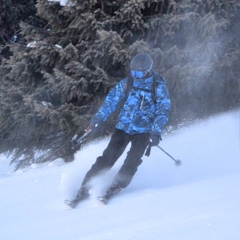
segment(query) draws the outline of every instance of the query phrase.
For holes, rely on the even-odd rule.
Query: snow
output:
[[[94,180],[91,200],[81,203],[74,211],[64,204],[64,199],[71,199],[75,194],[86,172],[94,162],[96,157],[101,154],[110,139],[91,143],[76,154],[76,161],[66,164],[59,159],[51,163],[39,164],[34,164],[28,168],[14,172],[13,167],[8,165],[9,161],[4,155],[0,155],[0,239],[5,240],[80,240],[124,240],[160,240],[240,240],[239,224],[240,220],[240,190],[239,186],[240,178],[240,115],[239,110],[216,116],[187,128],[182,129],[171,135],[166,135],[161,143],[162,148],[178,159],[182,160],[183,164],[181,167],[176,167],[171,159],[158,148],[153,148],[150,157],[143,157],[144,161],[129,187],[125,189],[105,206],[97,201],[96,197],[104,191],[119,168],[123,160],[123,156],[109,173]]]
[[[48,2],[59,2],[61,6],[72,6],[73,5],[70,0],[48,0]]]

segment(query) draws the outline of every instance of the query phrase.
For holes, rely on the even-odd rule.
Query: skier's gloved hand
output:
[[[157,146],[162,139],[161,136],[161,134],[157,132],[152,132],[150,136],[150,145],[153,146]]]

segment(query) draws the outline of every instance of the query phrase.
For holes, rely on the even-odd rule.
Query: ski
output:
[[[79,200],[65,200],[64,202],[70,207],[74,209],[78,204],[79,202]]]
[[[84,202],[83,201],[88,199],[88,197],[84,197],[82,198],[77,198],[73,200],[67,200],[63,201],[70,207],[73,208],[73,209],[77,207],[77,206],[80,202]]]
[[[107,205],[107,204],[109,200],[110,199],[104,196],[99,196],[98,198],[98,202],[99,201],[105,205]]]
[[[89,188],[85,187],[87,186],[82,186],[78,192],[76,196],[73,200],[65,200],[65,203],[72,208],[74,208],[81,202],[88,199],[90,196],[89,192]]]
[[[90,197],[89,190],[89,189],[85,187],[81,187],[81,188],[74,200],[65,200],[65,202],[68,206],[72,208],[76,208],[77,205],[81,202],[89,198]],[[117,185],[112,185],[106,192],[104,196],[98,196],[97,200],[105,205],[108,204],[109,200],[122,189]]]
[[[106,192],[104,196],[99,196],[98,199],[101,203],[106,204],[104,205],[108,204],[108,203],[110,199],[121,191],[121,189],[118,184],[113,184]]]

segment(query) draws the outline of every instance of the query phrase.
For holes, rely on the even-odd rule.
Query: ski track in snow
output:
[[[9,161],[4,155],[0,155],[0,212],[0,239],[5,240],[92,240],[130,240],[134,239],[143,240],[239,240],[240,236],[239,224],[240,220],[240,208],[239,204],[240,192],[239,184],[240,180],[240,112],[236,111],[216,116],[189,127],[182,129],[171,135],[165,136],[160,145],[175,158],[183,161],[182,167],[176,167],[173,161],[158,148],[152,148],[151,156],[142,158],[144,160],[130,186],[122,191],[105,206],[96,200],[97,196],[103,193],[123,162],[123,156],[109,173],[94,180],[90,200],[81,203],[74,211],[64,204],[64,200],[73,198],[77,191],[85,174],[101,153],[108,143],[109,139],[93,142],[76,154],[76,161],[66,164],[60,159],[50,163],[34,164],[27,168],[13,172],[13,166],[8,165]]]

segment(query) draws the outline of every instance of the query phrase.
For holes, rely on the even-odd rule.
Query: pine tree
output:
[[[0,65],[1,63],[1,59],[3,58],[7,58],[11,56],[11,52],[9,50],[9,45],[14,42],[18,42],[20,39],[20,28],[19,23],[21,20],[25,21],[30,22],[32,21],[34,17],[31,17],[36,14],[35,1],[31,0],[0,0]]]
[[[114,85],[129,73],[129,62],[132,56],[140,52],[147,52],[154,58],[154,68],[167,78],[173,104],[170,124],[175,125],[183,122],[183,119],[191,120],[238,106],[240,88],[238,76],[239,42],[239,34],[236,30],[239,19],[239,1],[198,1],[184,0],[180,1],[154,0],[79,1],[71,0],[72,5],[63,7],[57,2],[49,2],[45,0],[38,0],[36,6],[37,14],[29,20],[24,19],[20,22],[21,32],[21,42],[13,42],[8,46],[13,55],[10,59],[3,58],[0,68],[0,123],[0,135],[3,140],[0,146],[2,152],[10,151],[13,155],[12,161],[16,163],[17,168],[29,165],[33,162],[51,161],[59,157],[64,158],[67,162],[73,160],[74,153],[86,143],[73,149],[69,142],[75,133],[83,134],[85,128],[109,91]],[[111,120],[109,125],[92,138],[102,136],[115,125]]]

